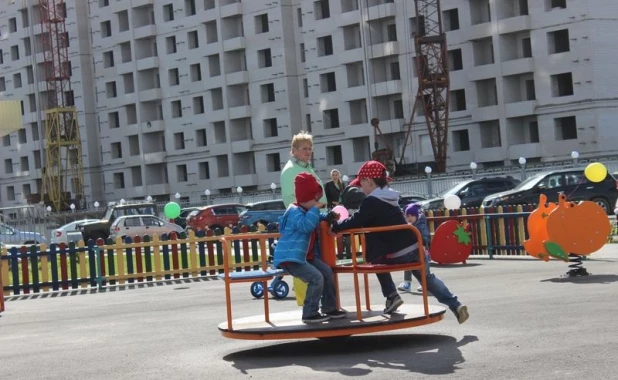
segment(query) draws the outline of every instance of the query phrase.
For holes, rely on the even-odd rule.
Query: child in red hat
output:
[[[406,220],[398,204],[400,193],[389,188],[388,184],[390,180],[386,168],[379,161],[369,161],[361,167],[356,178],[349,185],[359,186],[367,196],[362,202],[358,211],[347,219],[338,224],[334,224],[331,231],[335,232],[364,227],[380,227],[400,225],[406,224]],[[366,250],[365,255],[368,262],[375,264],[400,264],[419,261],[418,241],[415,234],[410,230],[397,230],[393,231],[371,233],[366,235]],[[449,290],[440,279],[430,272],[428,259],[425,274],[413,270],[413,275],[420,281],[422,275],[426,277],[427,291],[436,297],[438,301],[448,306],[456,316],[459,323],[464,323],[469,317],[467,307],[460,302]],[[384,313],[389,314],[395,312],[403,303],[390,273],[377,274],[386,301]]]
[[[334,276],[332,269],[320,259],[319,244],[319,231],[318,227],[321,220],[334,221],[336,213],[320,214],[319,210],[325,206],[319,201],[323,194],[322,187],[311,173],[302,172],[295,177],[294,183],[296,202],[289,207],[279,221],[280,238],[275,249],[274,260],[274,266],[285,270],[293,276],[300,279],[307,284],[307,289],[303,307],[302,319],[303,323],[318,323],[333,319],[345,318],[348,313],[337,309]],[[321,314],[319,310],[321,300]]]

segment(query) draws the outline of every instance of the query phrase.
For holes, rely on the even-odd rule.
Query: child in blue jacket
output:
[[[321,220],[333,218],[325,214],[321,216],[319,210],[325,206],[319,200],[323,193],[322,188],[313,175],[309,173],[300,173],[295,178],[294,182],[296,202],[290,205],[280,220],[279,228],[281,236],[275,248],[274,263],[275,268],[282,268],[293,276],[300,279],[307,284],[307,289],[303,307],[302,318],[303,323],[318,323],[333,319],[345,318],[347,313],[337,309],[334,278],[333,270],[319,258],[319,224]],[[321,300],[321,314],[319,310]]]
[[[431,235],[428,226],[427,219],[421,209],[420,203],[412,203],[407,206],[404,212],[405,217],[407,222],[417,228],[421,235],[425,252],[426,260],[426,264],[429,265],[430,261],[429,247],[431,239]],[[404,271],[404,280],[398,287],[399,290],[405,292],[410,292],[411,290],[412,271]],[[422,292],[422,287],[418,287],[417,290]]]

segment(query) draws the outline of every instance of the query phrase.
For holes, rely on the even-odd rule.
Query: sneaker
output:
[[[456,316],[459,323],[459,324],[463,324],[469,317],[467,306],[463,305],[459,305],[456,309],[457,310],[453,310],[453,311]]]
[[[398,290],[404,292],[410,292],[411,288],[411,284],[410,281],[404,281],[398,286]]]
[[[398,307],[402,305],[404,303],[400,296],[399,295],[395,295],[395,296],[388,298],[387,298],[384,311],[385,314],[390,314],[396,311]]]
[[[418,292],[422,292],[423,290],[422,286],[418,286],[417,289]]]
[[[328,316],[332,319],[339,319],[347,317],[347,312],[342,310],[332,310],[334,311],[323,313]]]
[[[331,316],[319,313],[309,317],[304,317],[302,318],[302,322],[307,324],[314,323],[320,323],[328,321],[331,317]]]

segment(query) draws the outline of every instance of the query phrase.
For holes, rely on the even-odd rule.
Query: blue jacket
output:
[[[419,231],[422,237],[424,247],[428,248],[430,245],[431,240],[431,236],[428,225],[427,219],[425,215],[421,213],[420,213],[418,217],[416,222],[413,224]]]
[[[275,248],[274,259],[274,267],[279,268],[280,264],[284,262],[294,262],[302,264],[307,262],[306,258],[312,232],[317,228],[320,222],[324,217],[315,206],[307,211],[293,203],[279,219],[279,225],[280,237]],[[319,230],[318,237],[314,245],[314,257],[320,258],[319,243]]]
[[[358,211],[347,219],[338,224],[334,224],[332,228],[332,232],[337,232],[364,227],[379,227],[401,225],[407,224],[404,216],[398,204],[399,193],[389,188],[377,188],[363,200]],[[413,245],[417,242],[415,233],[410,230],[396,230],[387,232],[371,233],[365,234],[366,250],[365,254],[368,262],[372,261],[387,254],[394,253]]]

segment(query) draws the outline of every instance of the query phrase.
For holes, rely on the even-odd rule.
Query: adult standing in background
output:
[[[341,195],[345,187],[345,186],[341,178],[340,172],[336,169],[332,169],[330,173],[332,180],[328,182],[324,185],[327,201],[327,208],[331,209],[341,203]]]
[[[290,154],[291,156],[281,172],[280,181],[283,201],[286,208],[296,201],[295,197],[294,182],[297,175],[303,172],[311,173],[316,179],[324,191],[324,185],[314,170],[311,164],[311,159],[313,151],[313,136],[304,131],[302,131],[293,136],[291,150]],[[325,204],[328,202],[324,194],[319,202]]]

